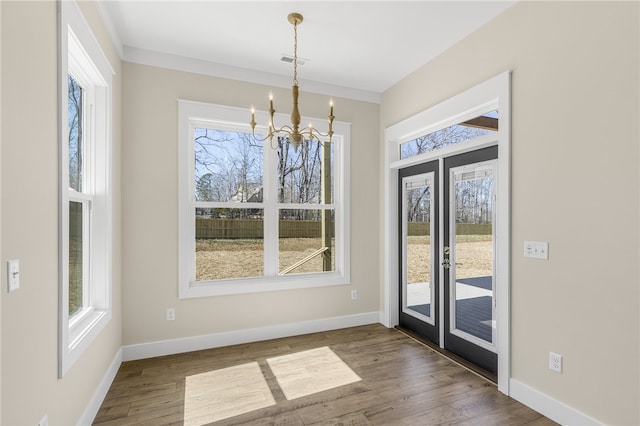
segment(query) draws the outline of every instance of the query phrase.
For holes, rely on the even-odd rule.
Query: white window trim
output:
[[[194,128],[206,124],[217,129],[247,132],[251,131],[249,126],[250,114],[248,109],[183,100],[178,100],[178,122],[179,142],[178,147],[179,201],[178,205],[179,253],[179,298],[192,298],[236,294],[350,284],[350,235],[349,226],[350,210],[349,205],[350,123],[334,122],[335,159],[334,166],[334,196],[336,248],[335,271],[318,273],[294,274],[287,276],[279,276],[271,271],[265,270],[265,276],[200,282],[195,282],[195,210],[193,192],[193,144],[192,137]],[[276,168],[274,156],[265,155],[264,185],[271,185]],[[266,247],[267,241],[277,242],[277,228],[266,225],[265,230],[265,256],[276,256],[277,251]],[[326,131],[326,120],[304,117],[301,122],[310,123],[321,131]],[[263,111],[255,111],[256,121],[268,124],[268,114]],[[288,122],[288,115],[276,114],[276,122]],[[295,208],[305,208],[322,209],[321,205],[306,206],[291,205]],[[270,148],[267,141],[265,147],[265,153]],[[266,207],[270,201],[266,200],[262,207]],[[267,131],[259,128],[256,131]]]
[[[496,144],[496,138],[499,150],[498,167],[501,172],[498,179],[497,210],[503,215],[496,219],[496,241],[500,253],[496,253],[495,273],[497,278],[496,286],[498,295],[496,302],[498,327],[497,334],[498,368],[498,389],[509,396],[510,376],[510,224],[510,200],[511,100],[511,71],[506,71],[455,96],[429,108],[385,129],[385,143],[384,148],[385,164],[383,185],[384,203],[384,240],[383,287],[381,322],[390,328],[399,323],[398,258],[398,235],[397,190],[398,168],[469,151]],[[401,160],[399,147],[401,143],[470,119],[496,109],[500,112],[500,125],[497,135],[488,135],[438,150]]]
[[[82,355],[111,319],[112,254],[112,191],[111,174],[112,154],[111,131],[111,87],[114,71],[74,0],[58,3],[59,109],[60,130],[59,139],[59,191],[60,195],[59,224],[59,343],[58,374],[61,379]],[[93,107],[85,108],[85,113],[90,124],[87,140],[89,156],[86,166],[93,178],[86,181],[89,186],[82,194],[68,189],[68,90],[67,75],[71,72],[79,81],[92,87],[88,92]],[[69,253],[69,201],[78,201],[89,204],[90,233],[89,240],[90,261],[87,273],[89,282],[88,294],[83,294],[86,306],[78,313],[69,319],[69,273],[68,269]]]

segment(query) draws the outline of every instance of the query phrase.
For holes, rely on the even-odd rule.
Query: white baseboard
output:
[[[574,425],[578,426],[597,425],[602,425],[602,423],[549,396],[518,381],[512,378],[510,381],[510,396],[554,421],[560,424],[568,426]]]
[[[379,323],[380,312],[365,313],[340,317],[336,317],[255,328],[231,331],[199,336],[152,342],[126,346],[122,347],[122,361],[127,361],[174,354],[266,340],[338,329],[357,326]]]
[[[122,347],[117,352],[114,358],[102,379],[98,387],[92,396],[82,415],[77,423],[77,425],[83,426],[92,424],[98,412],[117,373],[122,362]]]

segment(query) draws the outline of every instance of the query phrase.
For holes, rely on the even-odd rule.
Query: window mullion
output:
[[[268,140],[264,142],[264,174],[263,178],[264,194],[263,198],[264,204],[264,276],[273,277],[278,275],[278,218],[279,218],[276,193],[277,189],[276,181],[277,177],[277,151],[272,149]]]

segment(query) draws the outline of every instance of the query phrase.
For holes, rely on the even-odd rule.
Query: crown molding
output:
[[[124,45],[123,50],[123,61],[194,73],[276,87],[291,88],[291,77],[243,68],[230,66],[203,60],[131,47]],[[381,93],[355,89],[308,80],[300,80],[300,85],[304,87],[305,92],[313,93],[379,104],[381,99]]]

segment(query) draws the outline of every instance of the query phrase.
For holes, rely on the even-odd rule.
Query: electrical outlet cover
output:
[[[549,355],[549,369],[556,372],[561,374],[562,372],[562,355],[556,353],[550,352]]]

